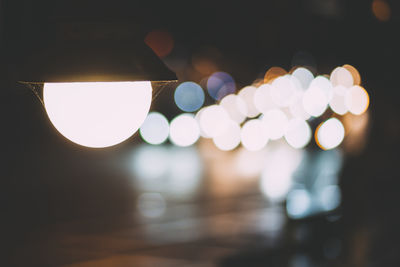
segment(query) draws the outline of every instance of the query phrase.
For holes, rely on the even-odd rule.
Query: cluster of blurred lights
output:
[[[247,86],[235,93],[236,85],[233,79],[229,74],[222,72],[216,72],[207,79],[207,91],[213,99],[218,100],[217,104],[203,107],[205,100],[204,90],[199,84],[192,82],[184,82],[177,87],[174,97],[176,105],[184,112],[196,112],[196,114],[186,113],[179,115],[169,123],[164,116],[158,113],[150,113],[148,117],[140,130],[141,135],[145,141],[151,144],[160,144],[166,141],[168,137],[173,144],[184,147],[195,144],[199,137],[210,138],[218,148],[224,151],[232,150],[241,145],[249,151],[258,151],[263,149],[269,141],[275,141],[283,138],[291,147],[299,149],[308,145],[313,136],[309,121],[318,118],[325,118],[317,128],[314,135],[316,143],[324,150],[333,149],[341,144],[345,136],[345,129],[340,118],[347,113],[355,115],[362,115],[369,107],[369,96],[367,92],[361,85],[361,79],[357,69],[349,65],[345,65],[334,69],[330,75],[320,75],[316,76],[307,68],[299,67],[288,73],[282,68],[274,67],[267,71],[262,84]]]

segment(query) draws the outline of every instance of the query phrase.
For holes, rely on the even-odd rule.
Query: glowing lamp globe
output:
[[[24,53],[17,67],[17,79],[31,88],[42,101],[50,121],[61,135],[73,142],[86,147],[101,148],[117,145],[134,135],[144,122],[151,106],[152,101],[167,84],[177,80],[176,76],[155,54],[150,48],[146,46],[137,31],[128,23],[104,23],[96,21],[89,23],[78,23],[60,22],[60,27],[55,33],[53,42],[46,42]],[[60,36],[67,39],[59,39]]]
[[[116,145],[126,140],[130,137],[137,131],[144,121],[149,111],[152,99],[152,89],[151,82],[98,82],[60,83],[45,83],[43,90],[43,99],[45,108],[49,118],[53,125],[64,137],[77,144],[88,147],[95,148],[102,148]]]

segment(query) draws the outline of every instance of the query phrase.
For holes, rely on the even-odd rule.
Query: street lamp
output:
[[[116,145],[126,140],[136,132],[144,121],[149,111],[152,100],[166,84],[177,80],[175,74],[166,67],[163,63],[144,42],[134,35],[134,28],[125,23],[94,23],[62,23],[57,30],[58,35],[53,42],[27,52],[17,68],[17,80],[31,88],[42,101],[50,120],[56,129],[65,137],[71,141],[80,145],[93,148],[102,148]]]

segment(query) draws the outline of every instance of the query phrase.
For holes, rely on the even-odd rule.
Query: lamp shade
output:
[[[26,54],[27,56],[21,59],[17,67],[17,77],[18,81],[26,83],[73,82],[104,82],[127,81],[172,81],[177,80],[176,75],[170,70],[165,65],[143,41],[127,40],[69,40],[64,42],[56,42],[46,47],[40,48]]]

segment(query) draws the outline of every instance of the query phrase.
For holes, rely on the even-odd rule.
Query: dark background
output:
[[[127,21],[139,25],[141,36],[154,29],[165,29],[175,38],[174,54],[189,61],[191,56],[210,47],[218,51],[218,61],[220,69],[231,73],[240,84],[248,84],[263,75],[268,68],[275,65],[290,69],[293,64],[293,55],[300,52],[313,55],[313,60],[306,59],[305,64],[316,68],[319,73],[328,73],[336,66],[348,63],[356,66],[371,97],[372,130],[367,148],[362,155],[349,159],[343,172],[343,178],[345,232],[350,235],[358,229],[368,229],[371,233],[372,252],[367,255],[376,266],[399,266],[399,233],[398,206],[400,202],[399,147],[400,128],[399,119],[399,53],[400,7],[398,1],[387,1],[391,9],[391,18],[384,23],[376,19],[371,10],[371,1],[318,0],[234,1],[187,1],[182,3],[172,2],[145,1],[31,0],[2,0],[0,8],[1,14],[1,74],[1,88],[0,93],[1,109],[0,152],[1,156],[0,183],[1,241],[5,262],[24,241],[26,235],[35,229],[57,222],[90,217],[111,216],[131,209],[131,196],[125,185],[127,177],[107,167],[107,162],[135,144],[137,139],[104,151],[91,151],[66,142],[53,130],[39,102],[30,91],[13,80],[12,70],[31,49],[45,45],[57,37],[57,24],[61,21]],[[178,71],[178,78],[185,79]],[[116,175],[120,178],[111,180]]]

